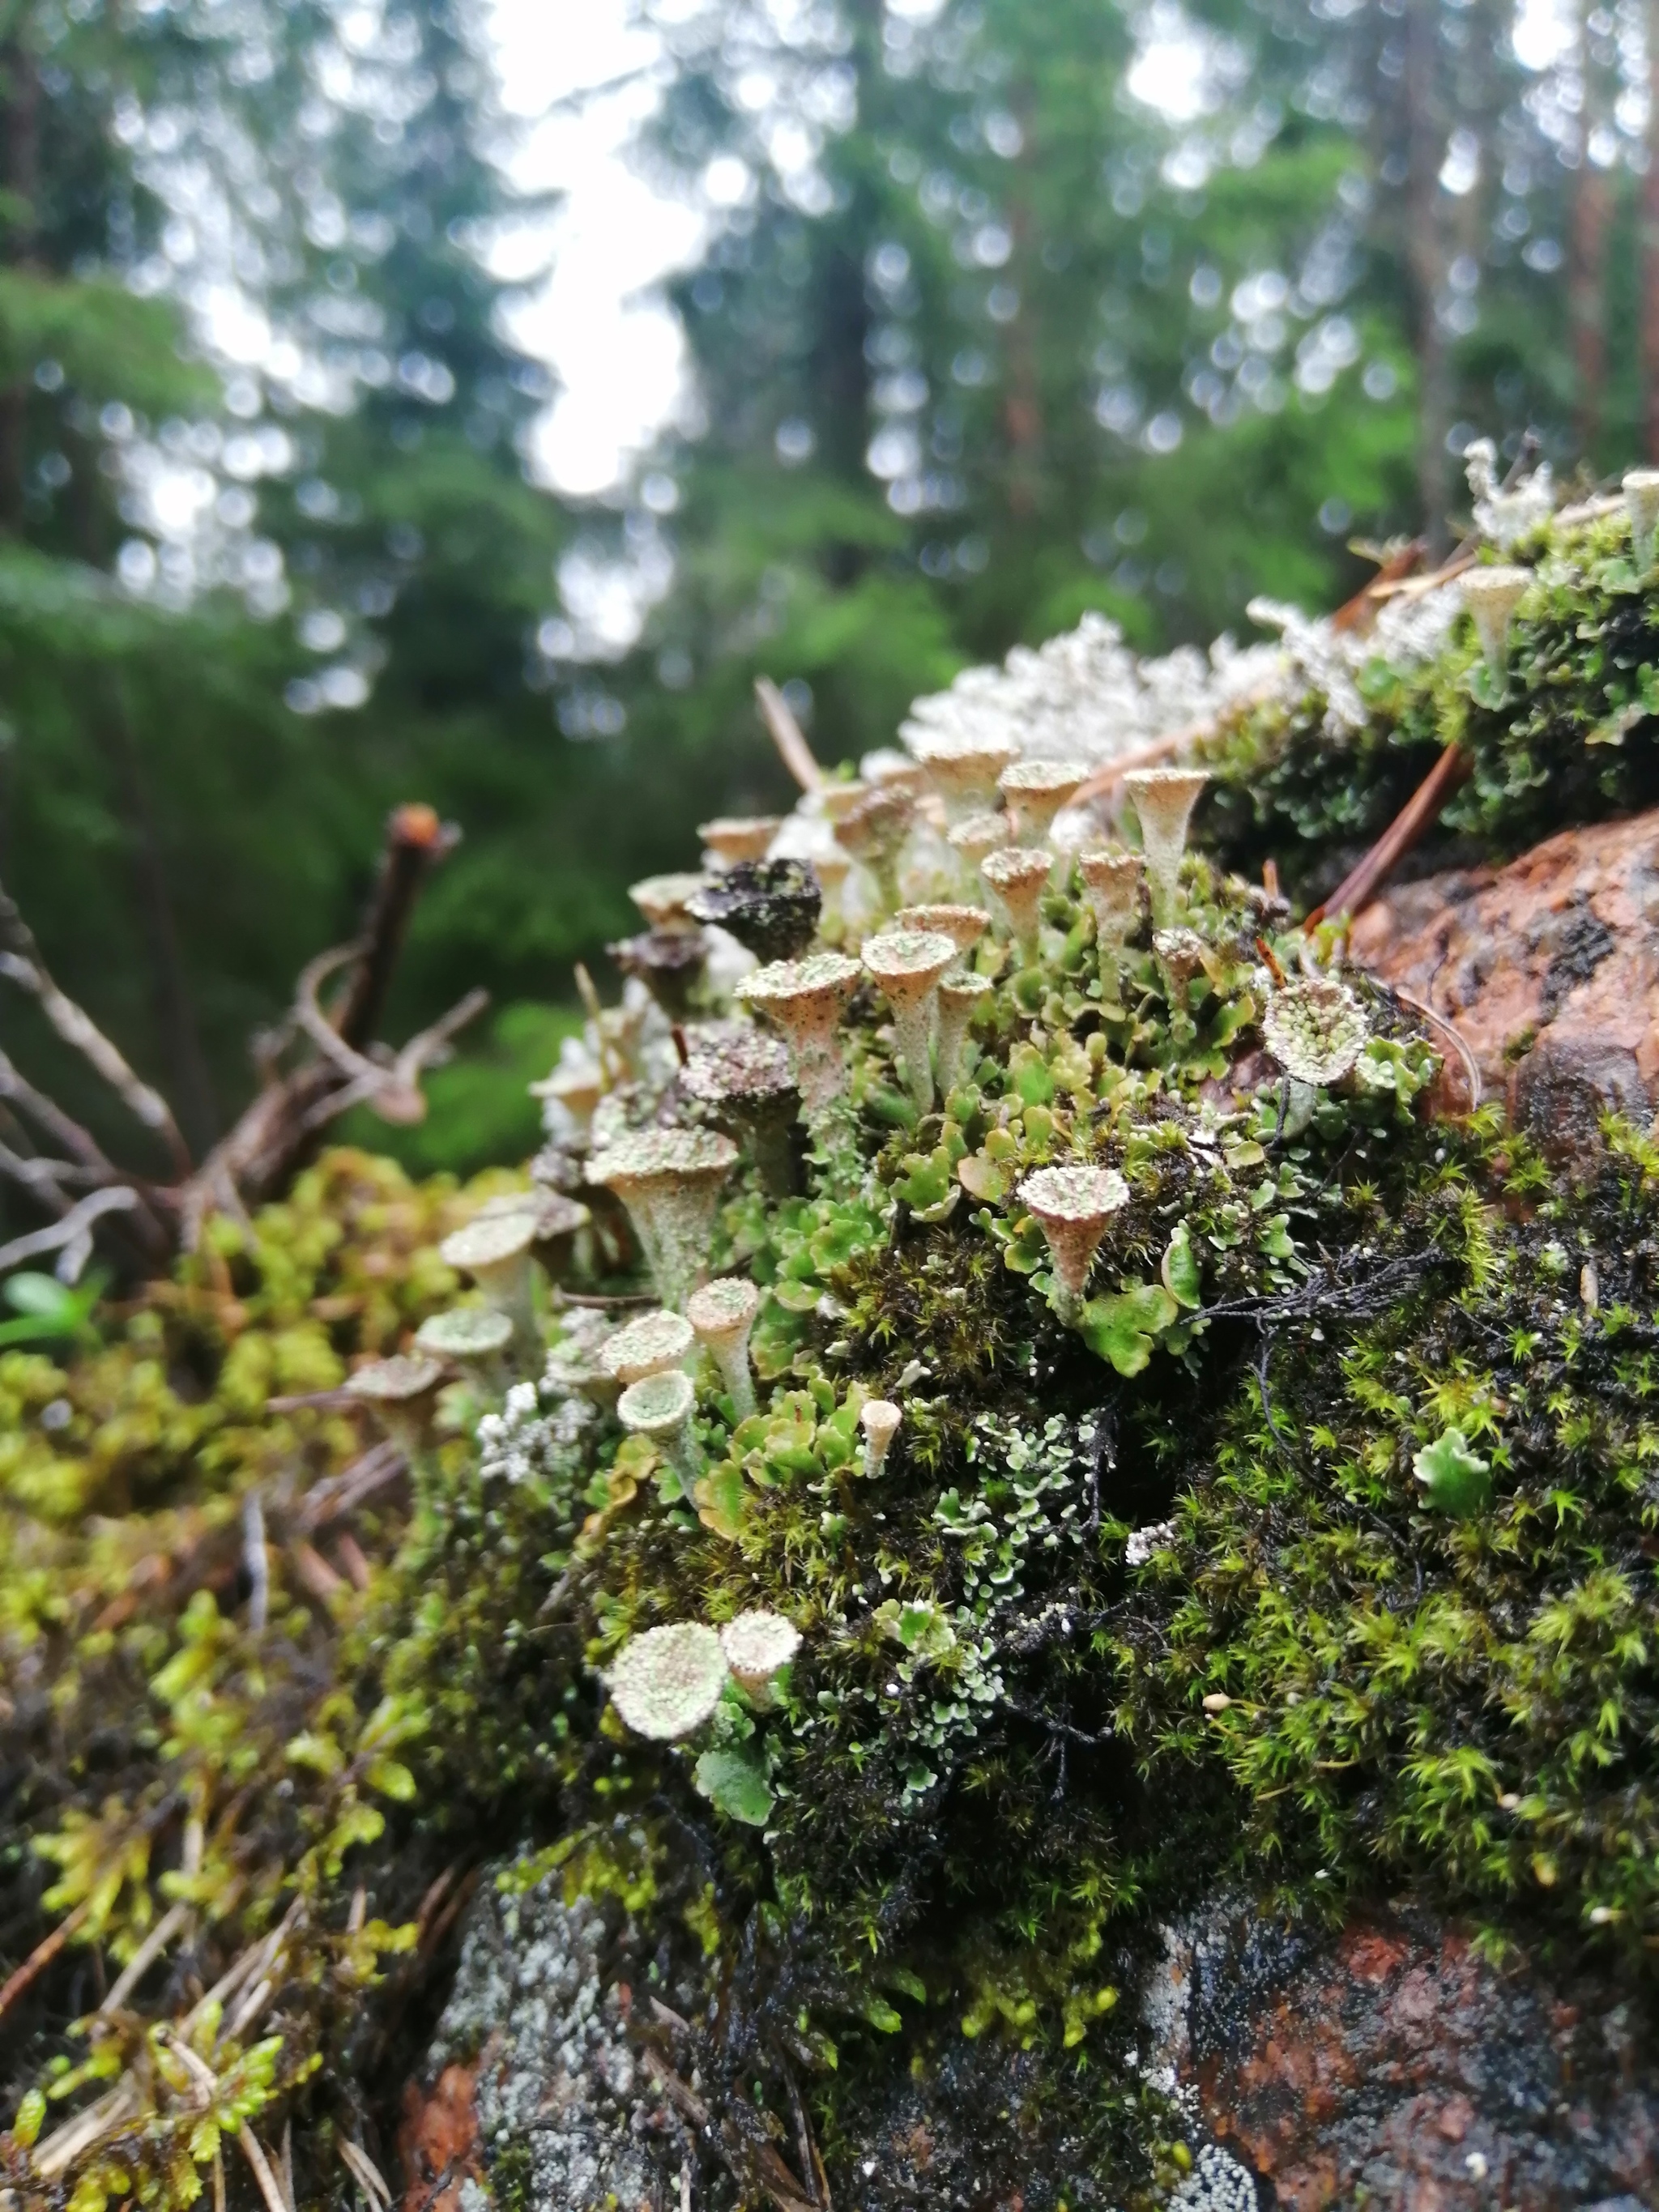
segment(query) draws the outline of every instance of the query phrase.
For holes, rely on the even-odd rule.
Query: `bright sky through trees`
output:
[[[608,489],[686,398],[684,346],[678,323],[655,289],[668,272],[694,259],[705,234],[700,214],[684,200],[656,191],[626,158],[628,142],[659,101],[660,45],[653,33],[630,25],[630,0],[584,0],[584,4],[550,8],[544,0],[495,0],[489,27],[503,104],[526,134],[509,166],[513,183],[525,191],[557,191],[565,197],[555,220],[503,232],[491,262],[498,276],[524,283],[527,297],[509,313],[511,337],[551,368],[562,389],[533,435],[532,461],[542,481],[573,496]],[[615,82],[613,93],[572,106],[571,97]]]
[[[526,131],[508,167],[512,183],[525,192],[556,191],[564,197],[557,218],[503,231],[490,260],[494,274],[525,286],[528,297],[509,314],[512,338],[550,367],[562,390],[532,437],[532,459],[540,481],[577,499],[611,490],[659,432],[693,405],[681,326],[658,289],[665,277],[693,264],[708,238],[702,215],[682,197],[653,186],[629,155],[635,133],[659,106],[665,58],[658,35],[636,21],[633,0],[586,0],[586,5],[550,9],[542,0],[494,0],[489,33],[504,108]],[[1194,119],[1210,106],[1209,46],[1170,0],[1147,11],[1139,58],[1128,79],[1133,94],[1176,125]],[[939,14],[939,0],[912,0],[889,11],[918,23]],[[1524,0],[1528,14],[1551,18],[1557,0]],[[607,85],[616,88],[597,98],[580,98]]]

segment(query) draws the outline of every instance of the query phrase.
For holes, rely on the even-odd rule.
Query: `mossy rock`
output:
[[[613,1206],[536,1279],[534,1346],[458,1370],[395,1448],[337,1385],[463,1294],[437,1246],[515,1176],[419,1186],[360,1154],[333,1153],[247,1230],[221,1223],[177,1276],[98,1315],[95,1348],[0,1355],[0,1942],[30,1966],[0,2014],[16,2124],[0,2142],[0,2183],[31,2205],[188,2204],[220,2159],[239,2206],[287,2138],[301,2203],[343,2205],[371,2166],[392,2177],[398,2093],[426,2061],[463,1925],[477,1948],[485,1907],[581,1944],[586,1988],[665,2188],[685,2169],[708,2203],[939,2203],[1019,2186],[1028,2206],[1222,2202],[1231,2182],[1152,2052],[1144,2007],[1176,1924],[1224,1893],[1328,1932],[1396,1894],[1644,2013],[1659,1932],[1657,1151],[1646,1132],[1610,1119],[1569,1172],[1486,1108],[1437,1121],[1439,1033],[1263,891],[1201,854],[1186,861],[1175,939],[1100,943],[1085,884],[1068,862],[1053,871],[1034,959],[994,928],[968,957],[987,987],[930,1105],[872,981],[848,994],[836,1046],[845,1089],[812,1114],[799,1191],[779,1196],[746,1152],[717,1196],[706,1267],[757,1285],[752,1411],[711,1359],[673,1436],[624,1428],[598,1346],[648,1295]],[[1217,738],[1212,836],[1318,856],[1385,814],[1435,744],[1455,734],[1476,759],[1462,826],[1494,851],[1527,836],[1540,807],[1581,813],[1642,795],[1650,594],[1604,515],[1547,526],[1500,701],[1455,623],[1431,662],[1367,684],[1363,728],[1328,757],[1323,705],[1243,711]],[[761,1612],[791,1623],[800,1649],[766,1680],[726,1679],[669,1741],[631,1735],[605,1686],[621,1651],[647,1630]],[[555,1113],[537,1179],[581,1196],[590,1154],[638,1130],[697,1122],[668,1022],[635,1002],[605,1017],[605,1093],[589,1135]],[[1066,1164],[1110,1172],[1084,1275],[1021,1196],[1032,1174]],[[1310,947],[1344,1050],[1288,1074],[1265,1049]],[[500,2197],[536,2202],[535,2156],[504,2137],[493,2169]],[[919,836],[916,868],[955,863]]]

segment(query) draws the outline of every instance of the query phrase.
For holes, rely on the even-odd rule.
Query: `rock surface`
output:
[[[1485,1960],[1465,1932],[1413,1905],[1353,1920],[1334,1935],[1265,1917],[1235,1897],[1214,1902],[1166,1931],[1164,1953],[1140,1987],[1139,2078],[1174,2091],[1196,2160],[1172,2202],[1184,2212],[1314,2212],[1361,2204],[1411,2212],[1630,2212],[1659,2200],[1659,2075],[1639,2055],[1640,2023],[1594,1984],[1557,1989],[1527,1968],[1502,1971]],[[603,1913],[545,1885],[513,1899],[486,1887],[472,1910],[458,1976],[404,2137],[409,2212],[480,2212],[490,2200],[535,2212],[656,2212],[678,2202],[696,2154],[656,2099],[629,2034],[630,2001]],[[926,2067],[896,2069],[836,2179],[836,2203],[854,2212],[1011,2212],[1013,2206],[1100,2203],[1081,2147],[1027,2127],[1042,2104],[1039,2056],[950,2038]]]
[[[1651,2063],[1638,2063],[1638,2021],[1594,1985],[1560,1990],[1526,1970],[1503,1973],[1485,1961],[1465,1933],[1413,1909],[1355,1920],[1328,1940],[1262,1920],[1240,1906],[1218,1905],[1172,1931],[1164,1968],[1147,1990],[1147,2012],[1181,2081],[1195,2090],[1205,2128],[1261,2180],[1262,2197],[1291,2212],[1366,2203],[1404,2212],[1474,2212],[1477,2207],[1538,2212],[1652,2201],[1659,2185],[1659,2087]]]
[[[437,2212],[477,2212],[510,2186],[529,2212],[578,2212],[589,2206],[636,2212],[664,2201],[650,2137],[663,2123],[626,2034],[627,1987],[613,1979],[612,1947],[604,1915],[586,1899],[566,1906],[555,1876],[520,1895],[504,1895],[486,1881],[470,1911],[455,1986],[438,2028],[426,2071],[434,2087],[422,2102],[428,2117],[437,2106],[441,2119],[426,2125],[455,2163],[422,2178],[434,2161],[430,2142],[418,2142],[419,2163],[405,2151],[408,2203]]]
[[[1453,1022],[1478,1065],[1485,1090],[1504,1096],[1514,1116],[1565,1158],[1580,1150],[1601,1105],[1644,1115],[1659,1098],[1659,810],[1623,820],[1564,831],[1503,868],[1476,867],[1427,877],[1389,890],[1355,918],[1352,950],[1378,975]]]

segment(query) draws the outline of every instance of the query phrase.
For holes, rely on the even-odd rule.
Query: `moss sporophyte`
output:
[[[1015,775],[1020,740],[984,729],[985,683],[918,720],[921,790],[824,785],[767,845],[823,856],[829,903],[738,856],[771,825],[704,825],[724,871],[637,886],[648,927],[691,934],[715,889],[794,950],[744,971],[710,958],[677,1022],[635,988],[544,1086],[549,1138],[532,1170],[416,1186],[384,1162],[337,1151],[248,1224],[215,1215],[173,1276],[93,1311],[96,1339],[0,1353],[0,1751],[16,1784],[0,1811],[0,2023],[16,2089],[0,2180],[27,2207],[187,2206],[221,2169],[238,2207],[294,2174],[297,2202],[344,2204],[410,2019],[425,2019],[470,1869],[513,1858],[603,1912],[639,1988],[690,1990],[708,2140],[801,2159],[794,2094],[836,2202],[854,2202],[845,2149],[916,2086],[1020,2079],[1030,2172],[1081,2158],[1103,2202],[1150,2206],[1190,2123],[1127,2057],[1142,2032],[1114,1993],[1206,1884],[1330,1912],[1407,1887],[1524,1943],[1588,1946],[1641,1990],[1659,1953],[1659,1607],[1656,1607],[1659,1154],[1649,1132],[1610,1121],[1570,1171],[1544,1159],[1495,1107],[1436,1121],[1441,1035],[1231,863],[1275,854],[1292,889],[1394,808],[1454,728],[1474,764],[1454,827],[1498,854],[1538,824],[1625,805],[1659,764],[1642,686],[1659,650],[1645,486],[1504,548],[1532,580],[1510,617],[1499,705],[1456,576],[1352,631],[1293,625],[1183,760],[1113,784],[1081,719],[1067,749],[1103,794],[1079,858],[1023,843],[1051,781]]]

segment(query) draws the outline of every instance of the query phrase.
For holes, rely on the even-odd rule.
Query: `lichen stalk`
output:
[[[1152,769],[1133,772],[1123,778],[1125,792],[1133,806],[1139,824],[1150,892],[1154,929],[1173,927],[1178,910],[1180,872],[1192,811],[1209,779],[1203,770]]]
[[[703,1471],[702,1456],[696,1438],[692,1418],[695,1407],[695,1391],[690,1378],[678,1368],[654,1372],[624,1389],[617,1403],[617,1418],[630,1433],[646,1437],[671,1464],[688,1495]]]
[[[1069,1326],[1076,1326],[1081,1317],[1083,1296],[1094,1260],[1112,1218],[1129,1200],[1128,1186],[1119,1171],[1085,1164],[1042,1169],[1027,1178],[1019,1187],[1018,1196],[1042,1228],[1053,1262],[1054,1288],[1051,1299],[1058,1316]]]
[[[860,973],[858,963],[840,955],[825,952],[797,963],[775,963],[740,980],[735,995],[745,1005],[767,1015],[782,1030],[790,1048],[804,1113],[810,1123],[818,1119],[846,1088],[846,1067],[839,1041],[839,1024]]]
[[[1048,880],[1050,860],[1047,853],[1013,846],[991,852],[980,863],[980,873],[1003,906],[1019,957],[1027,964],[1036,963],[1040,946],[1042,896]]]
[[[909,1095],[920,1115],[930,1111],[935,1098],[931,1048],[938,983],[958,955],[955,941],[941,932],[899,930],[867,939],[863,949],[864,965],[885,994],[892,1011],[894,1031]]]
[[[757,1404],[749,1354],[750,1337],[761,1300],[754,1285],[739,1277],[717,1279],[702,1286],[688,1303],[687,1317],[702,1344],[714,1361],[732,1407],[735,1421],[740,1424],[756,1412]]]
[[[975,975],[948,975],[940,980],[937,997],[936,1057],[938,1083],[947,1093],[957,1076],[973,1015],[994,988],[988,978]]]
[[[1528,569],[1509,565],[1480,566],[1468,572],[1462,580],[1463,597],[1476,630],[1490,675],[1500,685],[1506,680],[1510,625],[1515,611],[1533,580]]]
[[[728,1139],[707,1132],[659,1128],[626,1137],[588,1164],[587,1181],[612,1190],[628,1210],[659,1297],[665,1306],[679,1311],[705,1265],[709,1240],[722,1189],[738,1158],[736,1147]]]

